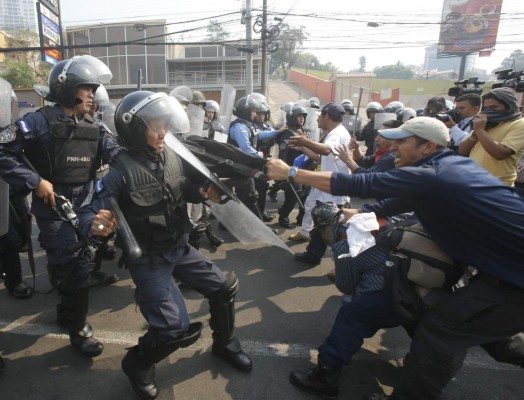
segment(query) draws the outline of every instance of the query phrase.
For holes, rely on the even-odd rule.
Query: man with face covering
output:
[[[493,89],[482,97],[482,112],[472,119],[473,123],[472,133],[459,145],[459,154],[466,156],[474,160],[481,166],[504,182],[507,186],[513,186],[516,178],[516,170],[518,161],[524,153],[524,123],[519,108],[517,95],[513,89],[505,87]]]

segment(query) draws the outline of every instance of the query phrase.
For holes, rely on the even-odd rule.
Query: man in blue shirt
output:
[[[415,331],[409,357],[400,380],[391,397],[380,394],[373,399],[404,399],[429,400],[438,398],[444,388],[460,368],[469,347],[501,341],[524,330],[524,263],[524,204],[514,191],[471,160],[456,155],[445,148],[449,140],[448,130],[442,122],[428,117],[418,117],[404,123],[400,128],[380,131],[381,135],[393,140],[392,149],[396,168],[383,173],[346,175],[337,173],[318,173],[302,170],[293,172],[295,181],[308,184],[330,193],[357,196],[362,198],[381,197],[386,199],[366,208],[381,218],[413,210],[425,229],[448,255],[478,269],[478,273],[470,284],[454,292],[444,301],[426,313]],[[279,159],[267,163],[268,177],[272,179],[285,179],[291,169]],[[348,218],[360,210],[344,210]]]

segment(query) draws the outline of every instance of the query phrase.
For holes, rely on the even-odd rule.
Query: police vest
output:
[[[236,124],[241,124],[248,128],[248,129],[250,133],[249,138],[249,142],[252,147],[253,145],[255,136],[255,132],[253,126],[248,121],[238,118],[230,124],[230,132],[232,127]],[[238,143],[230,136],[232,135],[228,135],[227,143],[239,147]]]
[[[45,146],[29,148],[24,151],[29,160],[41,176],[52,183],[79,184],[87,182],[95,177],[96,170],[101,162],[98,150],[100,131],[98,124],[89,114],[85,114],[83,119],[77,123],[59,111],[57,107],[45,106],[40,110],[50,125],[50,139]]]
[[[126,152],[121,152],[113,162],[123,174],[129,193],[130,201],[120,204],[128,223],[144,254],[151,254],[161,252],[170,248],[177,244],[183,236],[185,228],[190,224],[184,204],[181,199],[185,178],[182,174],[181,162],[173,151],[167,147],[162,154],[165,158],[164,171],[158,175],[134,159],[132,155]]]

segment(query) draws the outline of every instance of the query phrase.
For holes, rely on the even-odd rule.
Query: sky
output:
[[[330,62],[342,71],[358,69],[360,56],[366,56],[366,70],[370,71],[377,66],[395,64],[399,61],[406,65],[423,65],[425,47],[438,43],[443,1],[397,0],[347,1],[339,0],[268,0],[268,23],[277,24],[273,17],[284,18],[284,22],[295,27],[303,26],[308,35],[303,51],[316,55],[322,63]],[[244,7],[246,0],[154,0],[149,2],[141,0],[91,0],[84,2],[61,0],[62,27],[129,21],[141,21],[165,18],[170,33],[193,29],[184,33],[174,33],[171,38],[175,41],[199,41],[205,38],[208,20],[217,20],[231,34],[230,39],[245,39],[245,26],[240,23],[240,10]],[[476,57],[474,67],[490,72],[516,49],[524,50],[524,10],[521,0],[503,0],[502,12],[495,50],[490,57]],[[251,0],[254,17],[261,14],[262,0]],[[378,22],[379,27],[368,27],[367,22]],[[254,38],[260,36],[253,33]]]

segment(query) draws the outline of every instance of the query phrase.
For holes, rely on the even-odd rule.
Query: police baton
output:
[[[110,197],[110,201],[113,212],[117,221],[118,230],[123,242],[124,250],[128,257],[132,260],[136,260],[142,256],[142,251],[135,237],[128,224],[126,219],[117,202],[113,197]]]

